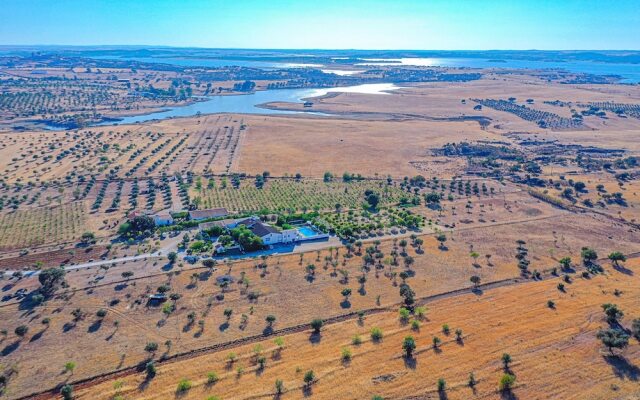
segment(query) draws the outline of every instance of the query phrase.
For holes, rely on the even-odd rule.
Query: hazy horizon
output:
[[[400,0],[392,3],[379,0],[354,0],[347,4],[334,0],[313,3],[290,0],[261,1],[251,0],[240,2],[193,0],[143,0],[132,2],[121,0],[70,0],[62,2],[5,0],[0,11],[0,45],[35,46],[153,46],[234,49],[416,50],[459,50],[463,51],[514,50],[624,50],[637,49],[640,35],[640,17],[637,1],[627,0],[610,3],[596,0],[540,1],[414,1]]]

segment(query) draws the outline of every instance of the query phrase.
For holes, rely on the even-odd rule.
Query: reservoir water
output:
[[[339,88],[320,88],[288,89],[257,91],[249,94],[237,95],[211,96],[202,101],[183,106],[170,107],[157,112],[146,114],[123,117],[118,121],[107,121],[97,125],[130,124],[175,117],[186,117],[200,114],[223,113],[268,114],[287,114],[298,113],[307,111],[294,111],[276,110],[258,107],[258,105],[271,102],[286,102],[299,103],[306,98],[321,96],[331,92],[341,92],[375,94],[388,94],[388,92],[400,88],[387,82],[380,84],[368,84]],[[311,109],[308,113],[314,114]]]
[[[495,60],[478,58],[464,58],[448,57],[416,58],[378,59],[364,59],[365,62],[355,64],[360,66],[391,65],[404,65],[459,68],[503,68],[526,69],[560,69],[576,73],[585,73],[599,75],[617,75],[622,77],[624,83],[640,83],[640,65],[629,63],[611,63],[587,61],[565,61],[567,62],[506,59]],[[354,72],[346,70],[331,69],[331,66],[312,63],[296,63],[274,62],[258,60],[244,60],[201,58],[155,57],[134,57],[124,58],[109,56],[95,57],[96,58],[126,59],[152,63],[162,63],[188,67],[216,67],[237,66],[266,69],[283,68],[303,68],[308,67],[325,69],[326,73],[333,73],[339,75],[348,75]]]

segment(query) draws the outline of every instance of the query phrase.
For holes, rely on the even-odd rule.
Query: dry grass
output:
[[[192,388],[178,398],[199,399],[215,394],[227,399],[269,398],[274,396],[274,380],[282,378],[286,391],[280,398],[300,398],[311,394],[315,399],[364,399],[378,394],[388,399],[413,398],[438,398],[436,383],[440,377],[447,381],[446,399],[499,398],[498,382],[503,372],[500,357],[506,351],[514,359],[509,369],[517,377],[513,397],[532,399],[606,399],[637,395],[638,365],[640,361],[640,348],[635,338],[620,356],[611,357],[595,337],[596,331],[606,326],[600,304],[614,302],[628,313],[622,324],[629,325],[631,318],[637,318],[640,264],[635,259],[626,266],[633,272],[630,276],[607,267],[607,274],[589,279],[578,279],[562,293],[556,289],[557,279],[491,290],[481,295],[469,294],[428,303],[428,317],[417,332],[399,322],[394,312],[367,317],[361,326],[354,320],[328,326],[316,340],[307,332],[284,336],[286,347],[279,357],[271,339],[259,343],[268,359],[264,371],[255,365],[254,344],[232,350],[239,356],[231,368],[226,360],[227,351],[160,366],[156,378],[145,383],[143,374],[123,378],[121,393],[125,398],[148,399],[174,398],[179,379],[187,378],[194,384]],[[78,392],[79,399],[107,399],[114,395],[113,380]],[[418,346],[415,357],[409,361],[401,357],[402,337],[414,335]],[[464,336],[462,342],[457,342],[453,336],[441,333],[441,325],[447,323],[453,330],[461,328]],[[306,370],[313,370],[317,379],[309,390],[304,390],[302,378]],[[385,338],[379,343],[372,342],[368,334],[371,327],[381,327]],[[340,350],[343,346],[350,348],[353,356],[350,362],[341,362]],[[208,385],[206,375],[213,370],[221,379],[213,385]],[[361,335],[364,343],[356,347],[350,343],[354,335]],[[431,344],[434,335],[444,340],[437,351]],[[478,383],[473,389],[466,384],[472,371]],[[548,299],[557,302],[554,310],[547,306]],[[614,288],[623,292],[619,297],[613,294]]]
[[[74,360],[78,364],[73,380],[136,364],[147,358],[143,348],[149,340],[160,344],[159,355],[167,349],[161,344],[170,339],[173,343],[169,355],[262,333],[266,326],[265,317],[270,314],[277,316],[276,329],[307,323],[314,317],[326,318],[352,311],[394,304],[401,300],[393,278],[387,275],[392,269],[387,263],[377,274],[373,268],[362,287],[356,280],[361,276],[362,258],[353,257],[342,263],[345,250],[341,249],[337,268],[349,271],[349,283],[340,282],[342,275],[332,276],[333,267],[324,268],[327,251],[305,253],[301,263],[298,255],[268,258],[268,272],[264,277],[251,260],[220,266],[211,276],[202,268],[194,279],[191,269],[167,276],[166,259],[119,264],[106,271],[94,268],[69,273],[70,286],[79,289],[69,296],[58,297],[29,313],[19,305],[5,305],[0,312],[4,327],[11,333],[18,324],[28,324],[31,333],[14,348],[17,339],[11,335],[4,341],[7,365],[18,364],[23,372],[10,381],[11,397],[32,391],[32,368],[40,376],[43,387],[52,387],[66,378],[59,375],[65,362]],[[408,251],[415,259],[415,276],[409,281],[419,297],[470,287],[469,277],[479,275],[484,283],[519,276],[515,256],[516,238],[526,239],[532,269],[542,270],[554,266],[559,258],[570,254],[577,261],[581,246],[592,245],[603,255],[614,249],[627,253],[638,251],[639,236],[620,225],[611,225],[608,221],[583,217],[578,225],[573,214],[562,212],[552,218],[534,219],[524,222],[460,228],[448,234],[448,251],[437,250],[437,241],[432,236],[425,236],[424,254],[418,254],[410,245]],[[146,295],[165,283],[182,296],[177,302],[177,310],[166,319],[157,307],[144,307]],[[214,284],[215,278],[228,273],[238,279],[244,274],[250,286],[233,284],[220,301],[214,298],[222,291]],[[6,290],[7,295],[21,288],[33,289],[38,286],[35,278],[26,278]],[[127,284],[121,282],[120,273],[131,270],[140,278]],[[204,320],[203,331],[196,324],[188,327],[186,315],[196,312],[196,320]],[[354,290],[349,304],[344,304],[340,292],[345,286]],[[310,282],[304,269],[309,262],[316,265],[316,276]],[[87,317],[74,324],[71,312],[79,307]],[[389,257],[393,241],[385,241],[381,246],[385,259]],[[474,267],[469,253],[471,246],[479,253],[478,267]],[[100,308],[108,309],[107,317],[99,324],[95,312]],[[51,326],[44,330],[39,321],[46,316],[51,318]],[[222,312],[228,307],[234,311],[228,324]],[[256,302],[248,298],[249,292],[260,293]],[[404,270],[400,259],[400,266],[393,268],[397,273]],[[246,327],[242,323],[242,314],[247,315]],[[490,265],[484,258],[491,253]],[[101,286],[91,289],[97,281]],[[120,325],[114,328],[115,319]]]

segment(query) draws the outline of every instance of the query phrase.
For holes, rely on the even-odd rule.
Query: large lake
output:
[[[618,75],[624,78],[622,82],[629,83],[633,83],[640,82],[640,65],[636,64],[616,63],[608,63],[584,61],[573,61],[561,62],[516,60],[510,59],[496,60],[469,58],[401,58],[399,59],[370,59],[367,62],[356,64],[364,66],[385,65],[406,65],[440,67],[477,68],[500,68],[523,69],[562,69],[570,72],[579,73],[585,73],[599,75]]]
[[[238,95],[208,96],[206,100],[183,106],[170,107],[160,111],[147,114],[124,117],[117,122],[109,121],[101,123],[98,125],[130,124],[175,117],[184,117],[193,116],[198,114],[225,113],[262,114],[286,114],[297,113],[293,111],[276,110],[258,107],[258,105],[271,102],[288,102],[299,103],[305,98],[321,96],[330,92],[339,92],[377,94],[383,95],[399,87],[389,83],[368,84],[346,87],[332,88],[267,90],[254,92],[249,94]],[[307,113],[313,113],[312,109]]]
[[[570,72],[600,75],[620,75],[625,83],[635,83],[640,82],[640,65],[636,64],[595,62],[587,61],[575,61],[559,62],[519,60],[507,59],[495,60],[475,58],[447,58],[435,57],[432,58],[369,59],[365,62],[358,64],[364,67],[378,65],[407,65],[460,68],[503,68],[526,69],[562,69]],[[291,63],[243,60],[199,58],[159,57],[134,58],[127,58],[141,62],[160,63],[189,67],[215,67],[238,66],[266,69],[306,67],[325,68],[328,73],[335,73],[339,75],[348,74],[353,72],[342,70],[332,70],[330,66],[324,66],[312,63]],[[105,56],[93,58],[107,58],[116,59],[120,57]]]

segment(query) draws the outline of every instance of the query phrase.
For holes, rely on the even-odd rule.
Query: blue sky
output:
[[[497,49],[640,49],[640,0],[597,1],[593,0],[412,0],[307,0],[301,1],[281,0],[0,0],[0,44],[127,45],[153,45],[250,48],[401,49],[457,49],[474,50]]]

